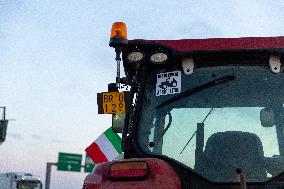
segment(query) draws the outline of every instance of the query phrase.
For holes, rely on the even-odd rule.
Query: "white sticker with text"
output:
[[[181,71],[172,71],[174,72],[169,72],[157,74],[156,92],[156,96],[166,95],[180,93],[181,91]]]

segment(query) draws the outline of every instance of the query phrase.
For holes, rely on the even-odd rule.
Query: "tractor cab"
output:
[[[123,138],[122,143],[125,160],[120,160],[118,166],[116,161],[97,165],[93,173],[86,178],[85,183],[91,183],[92,179],[100,177],[107,183],[109,188],[118,188],[122,186],[132,188],[146,186],[150,182],[152,188],[188,188],[192,189],[205,188],[213,189],[242,188],[260,188],[271,189],[284,187],[284,70],[283,66],[284,58],[284,37],[277,37],[257,38],[248,38],[189,39],[177,40],[130,40],[121,50],[124,69],[126,76],[122,81],[131,86],[130,92],[132,108],[124,114],[114,114],[114,124],[118,132],[116,123],[123,118],[123,123],[121,129]],[[135,176],[131,177],[131,170],[139,171],[141,167],[121,166],[130,162],[146,162],[146,171],[143,177]],[[109,170],[105,174],[100,171]]]

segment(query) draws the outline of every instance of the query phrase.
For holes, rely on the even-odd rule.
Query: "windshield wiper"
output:
[[[177,101],[185,98],[194,94],[202,91],[211,87],[225,83],[230,81],[235,80],[236,76],[232,74],[229,74],[222,77],[218,78],[214,80],[199,86],[192,89],[189,89],[181,93],[174,97],[167,100],[160,104],[161,105],[156,106],[157,109],[168,105],[173,103]]]

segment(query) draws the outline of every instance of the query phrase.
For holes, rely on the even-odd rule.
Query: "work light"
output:
[[[162,64],[166,62],[168,58],[167,54],[160,52],[158,53],[152,54],[151,58],[150,56],[150,61],[155,64]]]
[[[134,52],[132,52],[128,54],[127,58],[129,61],[130,62],[137,62],[141,61],[144,57],[143,53],[138,51]]]

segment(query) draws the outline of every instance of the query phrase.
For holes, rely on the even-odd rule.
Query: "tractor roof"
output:
[[[255,37],[233,38],[220,38],[198,39],[192,39],[170,40],[130,40],[129,43],[131,45],[149,45],[151,44],[156,46],[157,45],[162,47],[167,48],[178,53],[202,52],[219,51],[243,51],[250,50],[248,51],[255,50],[271,50],[274,52],[278,52],[283,53],[284,49],[284,36],[279,37]]]

